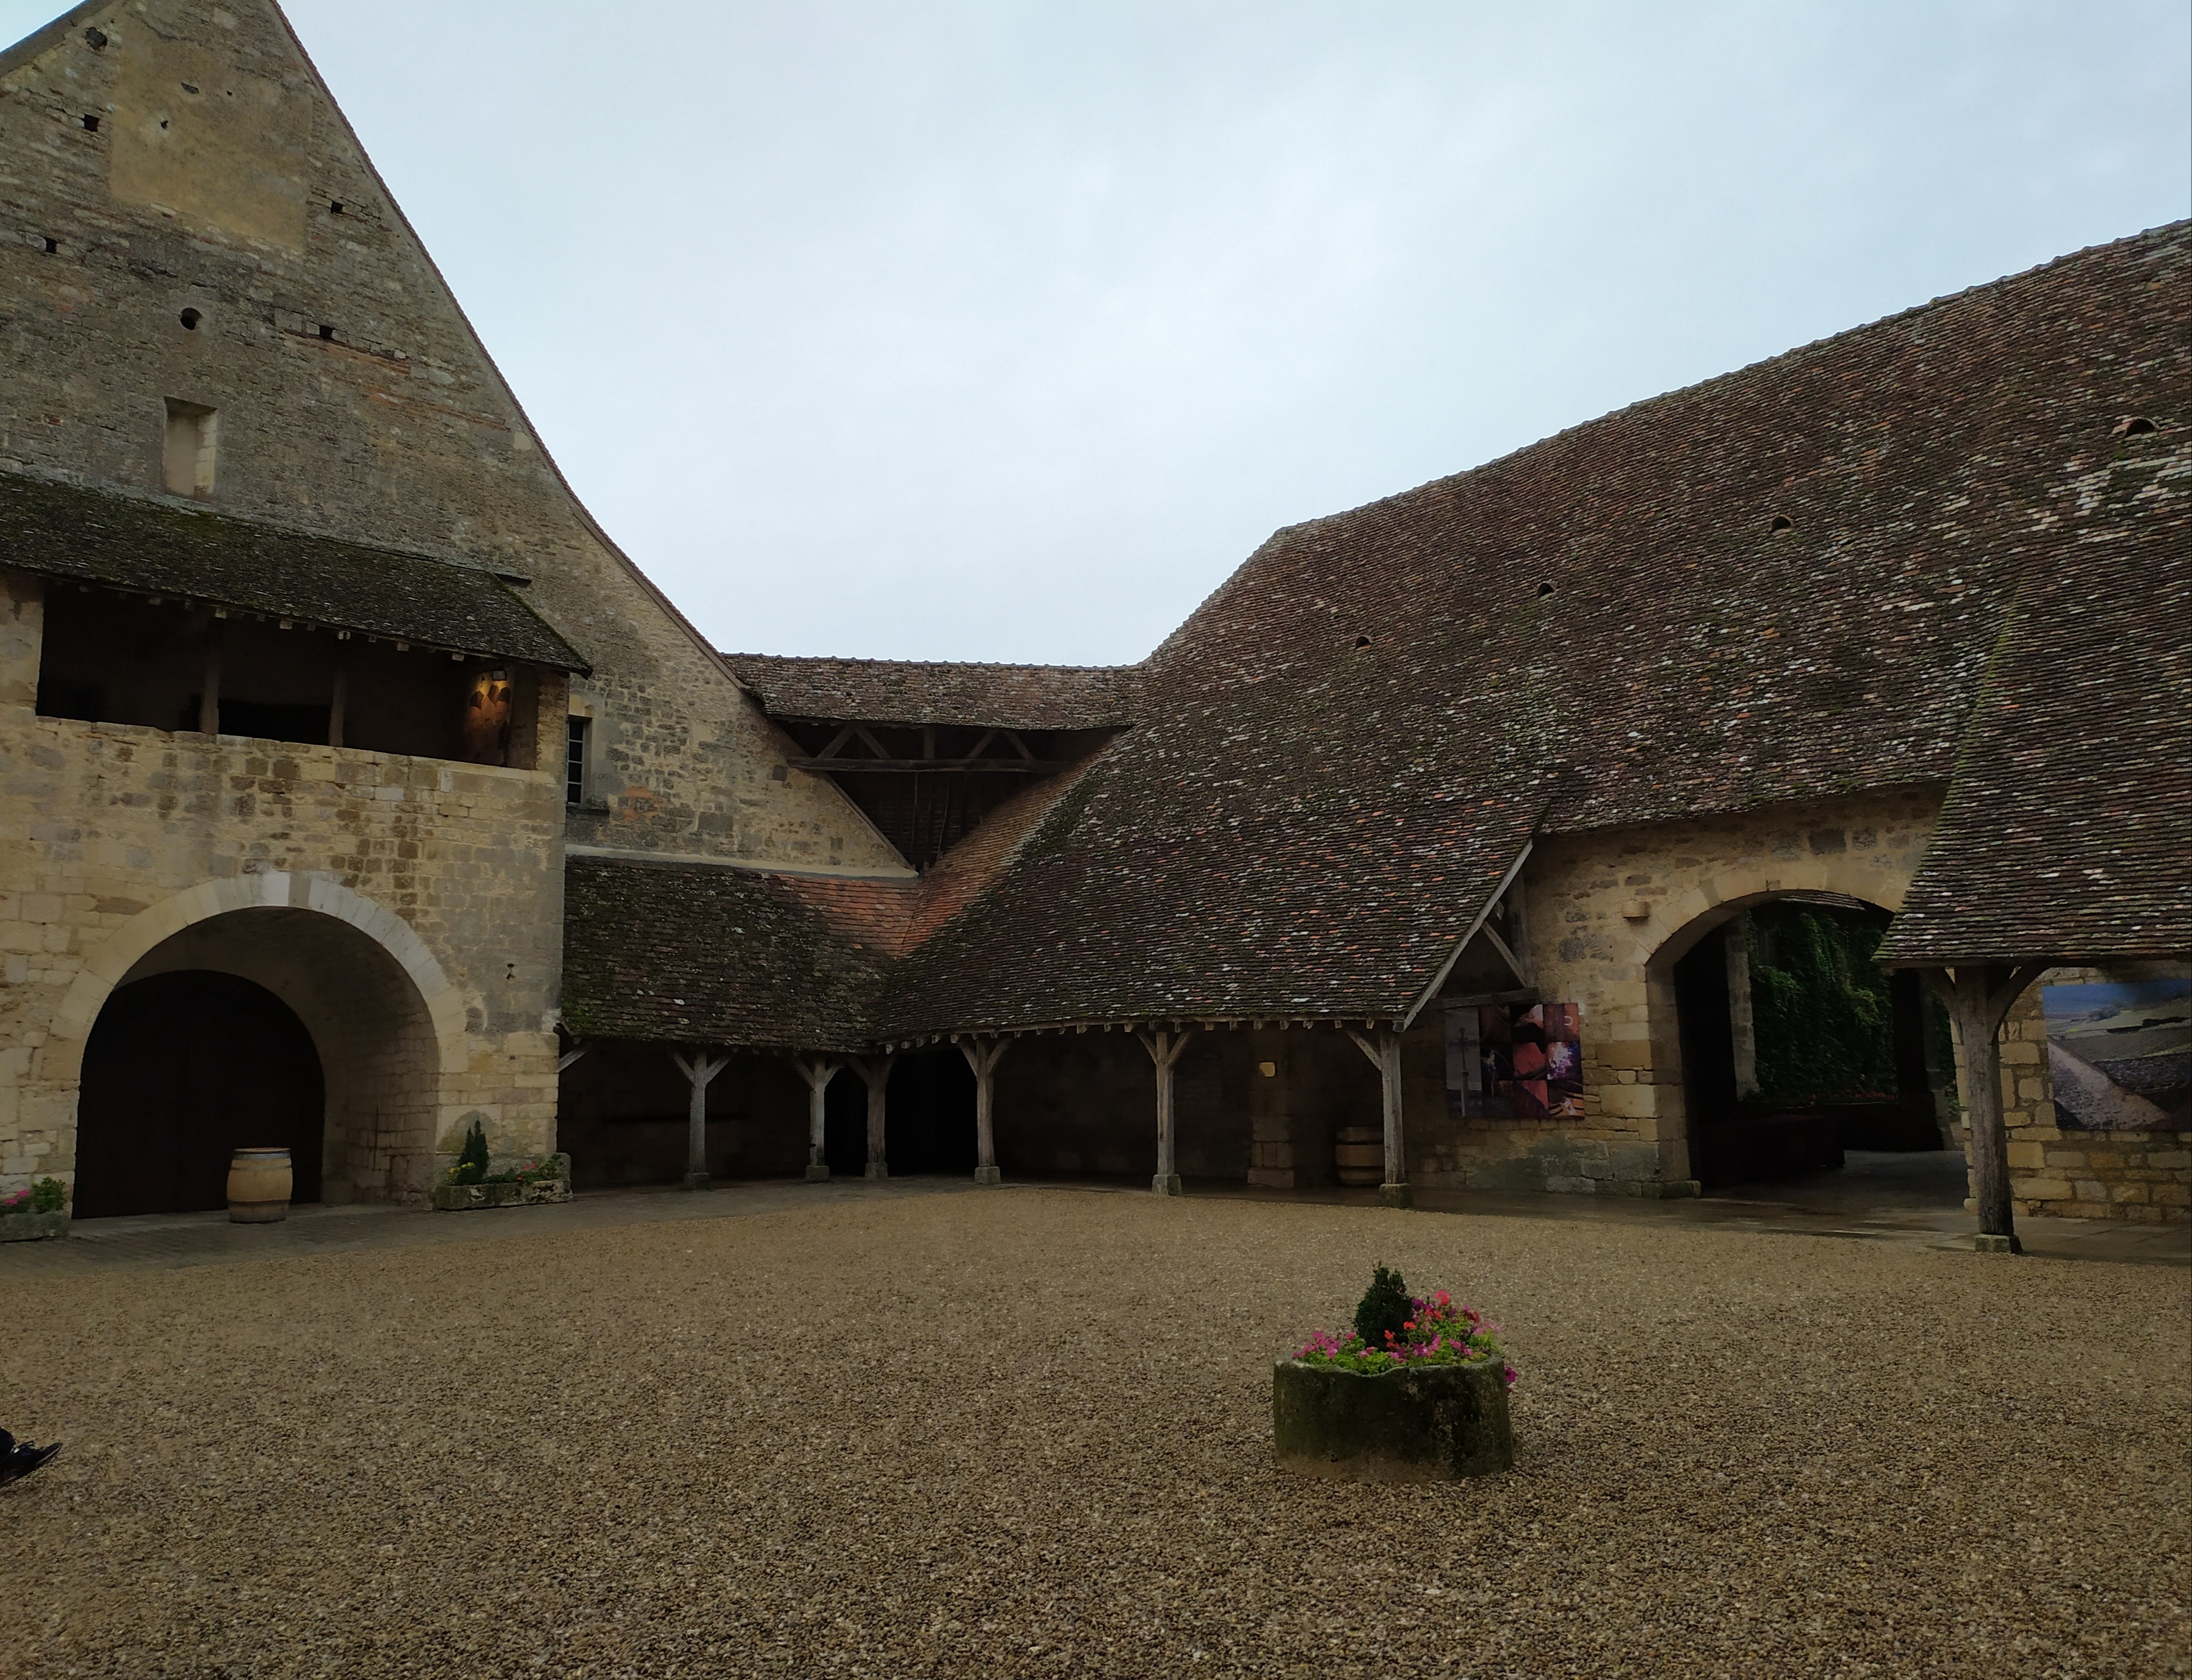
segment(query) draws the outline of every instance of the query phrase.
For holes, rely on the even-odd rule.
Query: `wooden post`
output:
[[[2002,1108],[1998,1031],[2013,1003],[2048,965],[2035,963],[2018,965],[1979,963],[1924,970],[1949,1011],[1963,1054],[1968,1165],[1979,1227],[1977,1246],[1984,1249],[2022,1253],[2014,1229],[2006,1159],[2006,1140]]]
[[[827,1180],[831,1176],[825,1157],[825,1089],[844,1064],[834,1058],[819,1054],[810,1057],[792,1056],[792,1062],[809,1089],[809,1157],[804,1175],[810,1183]]]
[[[1158,1158],[1151,1187],[1157,1194],[1177,1197],[1184,1193],[1176,1164],[1173,1069],[1192,1035],[1193,1029],[1167,1030],[1154,1028],[1136,1033],[1154,1063],[1156,1075]]]
[[[1385,1172],[1380,1189],[1381,1200],[1397,1208],[1412,1206],[1412,1191],[1407,1182],[1404,1146],[1401,1048],[1401,1034],[1387,1027],[1364,1032],[1348,1028],[1349,1035],[1380,1072]]]
[[[887,1163],[886,1100],[888,1080],[895,1058],[893,1054],[877,1057],[853,1059],[852,1065],[867,1085],[867,1158],[865,1175],[873,1180],[889,1177]]]
[[[332,680],[328,734],[328,744],[332,749],[344,746],[346,720],[348,642],[338,640],[335,648]]]
[[[1010,1041],[1002,1038],[960,1040],[959,1046],[976,1078],[976,1117],[978,1162],[974,1177],[978,1185],[995,1185],[1001,1182],[1001,1174],[995,1159],[993,1126],[994,1071],[1010,1045]]]
[[[708,1086],[728,1063],[728,1056],[711,1058],[704,1051],[696,1051],[691,1059],[673,1051],[672,1058],[688,1080],[690,1089],[688,1106],[688,1169],[683,1183],[689,1191],[706,1190],[710,1184],[706,1158],[706,1094]]]
[[[198,732],[211,734],[219,734],[220,701],[223,622],[217,617],[208,623],[197,723]]]

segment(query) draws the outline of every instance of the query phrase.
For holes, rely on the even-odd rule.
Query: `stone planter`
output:
[[[49,1212],[21,1211],[0,1215],[0,1243],[58,1238],[67,1235],[71,1215],[66,1209]]]
[[[1494,1357],[1468,1365],[1419,1365],[1373,1375],[1289,1360],[1276,1366],[1273,1397],[1275,1456],[1281,1467],[1307,1474],[1373,1482],[1442,1481],[1496,1473],[1512,1467],[1513,1446],[1503,1362]]]
[[[483,1183],[470,1185],[437,1184],[431,1191],[431,1206],[441,1212],[563,1203],[571,1199],[568,1157],[560,1155],[549,1159],[561,1169],[554,1178],[534,1183]]]

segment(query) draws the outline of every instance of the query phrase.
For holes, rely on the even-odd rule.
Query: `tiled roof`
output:
[[[2192,225],[2179,223],[1944,300],[1580,426],[1481,468],[1274,536],[1139,668],[1136,724],[1071,778],[1029,799],[964,871],[940,868],[899,925],[912,947],[870,995],[866,1028],[879,1037],[1181,1016],[1396,1018],[1423,995],[1534,831],[1609,829],[1964,777],[1912,908],[1945,951],[1967,920],[1984,942],[2038,940],[2080,954],[2137,954],[2182,900],[2186,545],[2177,468],[2120,466],[2126,416],[2158,418],[2155,451],[2178,460],[2192,361]],[[892,707],[849,695],[803,715],[888,717]],[[2050,869],[2106,869],[2104,885],[2058,893]],[[1974,735],[1969,727],[1996,652],[2004,654]],[[2092,763],[2094,740],[2123,760],[2123,774]],[[2029,620],[2004,642],[2020,589]]]
[[[0,564],[33,573],[183,597],[447,649],[582,671],[587,664],[512,588],[491,572],[410,551],[367,546],[230,517],[214,511],[0,471]]]
[[[903,917],[906,889],[891,883],[791,877],[727,866],[649,862],[574,854],[566,860],[562,1016],[574,1033],[695,1044],[843,1051],[859,1049],[870,1037],[869,1017],[888,953],[881,946]],[[870,920],[880,937],[863,937]]]
[[[2099,451],[2059,506],[2056,551],[2034,568],[2018,598],[1972,723],[1938,830],[1880,956],[1898,963],[2161,957],[2192,953],[2192,427],[2179,419]]]
[[[1087,667],[791,657],[726,653],[723,659],[771,715],[778,717],[907,724],[958,724],[1014,729],[1068,730],[1122,726],[1134,721],[1136,667]]]
[[[885,1017],[900,1029],[1190,1014],[1395,1015],[1420,994],[1530,832],[1656,822],[1888,786],[1945,782],[2018,578],[2073,542],[2058,516],[2126,415],[2173,411],[2184,400],[2192,243],[2181,223],[1933,304],[1581,426],[1485,467],[1275,536],[1146,662],[1141,723],[1107,751],[987,894],[911,957]],[[2185,633],[2143,590],[2126,633],[2148,643]],[[2075,735],[2035,748],[2075,758]]]

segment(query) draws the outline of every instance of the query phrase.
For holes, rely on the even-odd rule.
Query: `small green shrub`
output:
[[[1398,1338],[1411,1319],[1414,1305],[1401,1275],[1381,1264],[1374,1268],[1373,1282],[1356,1308],[1354,1318],[1355,1328],[1365,1343],[1375,1348],[1384,1345],[1388,1332]]]
[[[472,1185],[484,1181],[489,1170],[490,1157],[482,1123],[475,1119],[468,1129],[457,1164],[450,1170],[450,1182],[458,1185]]]
[[[49,1176],[38,1180],[31,1190],[31,1209],[37,1213],[53,1213],[60,1211],[66,1207],[68,1198],[67,1187],[58,1179]]]

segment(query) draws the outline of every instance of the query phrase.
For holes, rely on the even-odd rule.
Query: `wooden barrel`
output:
[[[1384,1154],[1382,1129],[1375,1127],[1350,1127],[1339,1129],[1335,1134],[1334,1157],[1338,1179],[1343,1186],[1374,1186],[1383,1183],[1384,1176]]]
[[[241,1223],[279,1221],[286,1218],[293,1188],[292,1157],[288,1148],[238,1148],[233,1155],[227,1180],[227,1196],[230,1221]]]

